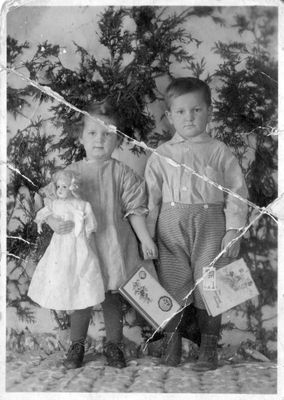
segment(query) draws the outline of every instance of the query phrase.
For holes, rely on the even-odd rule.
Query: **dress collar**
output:
[[[105,157],[93,160],[89,160],[85,157],[84,159],[83,157],[83,162],[89,164],[95,164],[99,165],[112,159],[108,156],[109,157]]]

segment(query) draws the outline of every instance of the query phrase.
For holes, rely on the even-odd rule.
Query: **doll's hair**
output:
[[[166,89],[165,97],[165,101],[167,109],[170,110],[172,104],[172,100],[183,95],[194,92],[202,92],[206,103],[210,107],[212,102],[211,97],[211,92],[210,88],[207,83],[197,78],[193,77],[182,77],[173,79]]]
[[[80,178],[78,174],[73,171],[69,170],[59,170],[53,174],[52,177],[52,183],[54,184],[55,194],[56,192],[56,182],[60,179],[64,180],[68,180],[70,183],[69,189],[70,191],[74,196],[74,197],[78,198],[80,197],[79,193],[80,183]]]

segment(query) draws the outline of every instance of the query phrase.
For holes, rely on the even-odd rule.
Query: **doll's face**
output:
[[[72,197],[72,194],[69,188],[71,183],[68,179],[64,179],[60,178],[56,183],[56,191],[57,197],[61,199],[65,199],[69,197]]]

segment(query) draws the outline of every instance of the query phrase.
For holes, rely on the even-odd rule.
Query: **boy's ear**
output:
[[[173,124],[172,116],[170,111],[166,110],[165,113],[166,116],[170,123],[171,124]]]
[[[208,122],[210,122],[212,117],[213,109],[212,105],[211,107],[210,105],[208,108]]]

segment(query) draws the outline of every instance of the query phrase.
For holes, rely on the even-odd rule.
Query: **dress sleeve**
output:
[[[46,205],[41,209],[37,212],[35,220],[36,224],[37,222],[38,229],[38,233],[41,233],[42,229],[42,225],[45,221],[47,217],[53,214],[52,207],[52,201],[50,200],[48,200]]]
[[[121,196],[122,202],[122,210],[125,218],[126,217],[131,214],[144,215],[148,213],[147,204],[147,199],[145,181],[139,176],[130,168],[124,165],[123,177],[122,182],[122,192]]]
[[[156,224],[158,217],[162,200],[162,176],[160,172],[159,161],[157,160],[157,156],[153,153],[148,160],[145,171],[145,178],[147,190],[148,198],[148,202],[149,214],[147,219],[147,223],[148,229],[152,237],[155,237]]]
[[[96,231],[97,229],[97,222],[91,206],[89,202],[86,202],[85,211],[85,228],[86,236],[89,237],[91,233]]]
[[[147,190],[148,198],[148,207],[150,212],[157,207],[159,207],[162,201],[162,177],[160,172],[159,163],[155,154],[154,154],[149,157],[145,170],[145,178]]]
[[[227,147],[224,147],[224,158],[223,171],[224,175],[225,187],[229,189],[237,195],[243,199],[247,199],[248,195],[248,191],[242,171],[237,159],[236,158]],[[241,228],[245,226],[247,215],[248,210],[248,206],[246,202],[234,196],[229,194],[225,194],[225,206],[226,226],[226,230],[233,229],[237,229]]]

